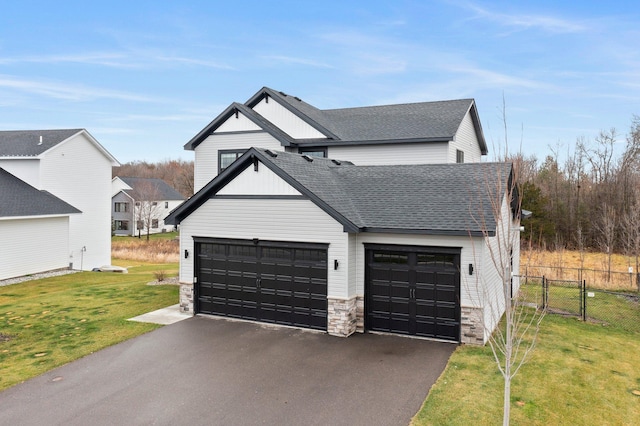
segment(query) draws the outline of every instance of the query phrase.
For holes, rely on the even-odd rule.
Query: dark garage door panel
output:
[[[456,341],[460,341],[460,275],[459,270],[460,258],[458,249],[439,252],[437,248],[417,247],[399,247],[367,245],[366,252],[366,327],[371,330],[413,335]]]
[[[196,313],[201,313],[309,328],[326,330],[327,322],[327,251],[326,246],[292,243],[255,242],[242,240],[232,241],[210,241],[196,240]]]

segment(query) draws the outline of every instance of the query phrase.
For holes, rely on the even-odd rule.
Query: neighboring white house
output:
[[[134,236],[149,233],[169,232],[175,228],[171,225],[165,225],[164,218],[172,210],[181,204],[185,198],[176,190],[161,179],[153,178],[121,177],[115,176],[112,181],[112,228],[114,235],[127,235]]]
[[[405,334],[458,342],[484,344],[504,309],[500,274],[489,249],[499,247],[511,262],[508,268],[518,274],[520,210],[507,189],[513,178],[511,164],[480,162],[487,149],[475,103],[472,99],[352,108],[321,110],[295,97],[264,87],[243,104],[233,103],[184,146],[195,153],[195,195],[171,213],[164,222],[180,225],[180,302],[182,311],[219,315],[323,330],[340,337],[368,330]],[[497,241],[504,235],[513,236],[511,251]],[[494,214],[492,201],[498,201],[499,214]],[[511,285],[517,290],[517,279]]]
[[[55,130],[0,131],[0,167],[39,191],[46,191],[75,208],[79,212],[68,217],[68,231],[64,235],[68,245],[63,252],[59,243],[61,236],[51,240],[43,239],[34,255],[39,256],[56,250],[58,256],[63,254],[66,258],[65,266],[75,269],[88,270],[111,263],[111,219],[110,215],[111,191],[111,168],[120,164],[91,134],[83,129],[63,129]],[[23,222],[18,232],[25,236],[32,235],[32,222]],[[44,262],[40,272],[49,268],[48,263]],[[20,260],[9,257],[9,262],[17,262]]]
[[[69,216],[82,214],[79,210],[47,192],[38,190],[4,170],[0,168],[0,232],[3,242],[0,246],[0,280],[25,275],[68,267],[69,237]]]

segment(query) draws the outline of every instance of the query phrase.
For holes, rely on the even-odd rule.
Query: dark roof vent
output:
[[[303,157],[306,161],[310,162],[313,162],[313,158],[310,156],[306,155],[302,155],[302,159]]]
[[[265,153],[269,155],[269,156],[274,158],[277,157],[277,154],[269,150],[265,150]]]
[[[302,101],[301,100],[299,97],[295,96],[294,95],[294,99],[298,101]]]
[[[331,160],[334,164],[339,165],[341,165],[341,162],[337,160],[333,159]]]
[[[281,91],[279,91],[280,94],[285,97],[287,96],[287,94]]]

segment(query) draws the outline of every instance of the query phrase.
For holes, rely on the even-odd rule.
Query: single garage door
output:
[[[366,319],[366,328],[370,330],[412,335],[455,341],[460,341],[460,249],[395,246],[386,246],[366,245],[366,298],[365,303]]]
[[[319,244],[286,243],[251,240],[229,240],[195,239],[196,258],[195,263],[196,278],[195,291],[195,313],[208,314],[323,330],[327,328],[327,246]]]

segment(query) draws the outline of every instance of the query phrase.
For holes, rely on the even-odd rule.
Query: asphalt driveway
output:
[[[194,317],[111,347],[54,370],[0,393],[0,424],[43,425],[152,425],[406,425],[420,407],[429,389],[443,370],[456,345],[387,335],[359,334],[345,339],[314,332],[202,317]]]

